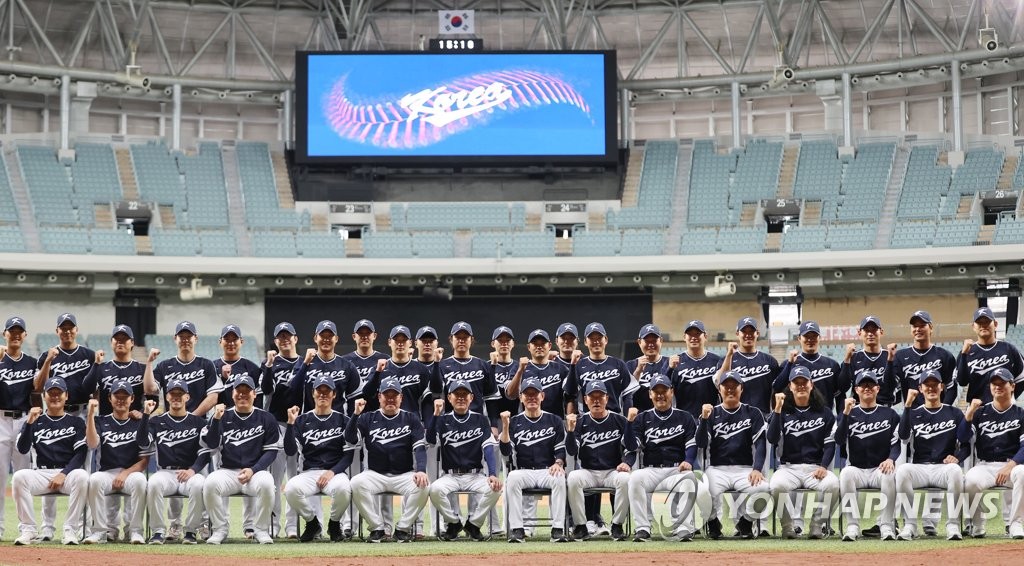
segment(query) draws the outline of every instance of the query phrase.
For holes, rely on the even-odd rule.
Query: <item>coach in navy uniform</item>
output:
[[[241,356],[241,348],[244,343],[240,328],[232,323],[222,327],[219,343],[222,353],[221,357],[216,359],[212,362],[222,381],[222,390],[217,401],[229,407],[233,406],[232,393],[234,380],[242,376],[249,376],[257,386],[256,391],[255,406],[262,408],[265,406],[264,399],[265,393],[262,388],[262,373],[258,365],[253,361]]]
[[[206,419],[188,412],[186,408],[189,396],[187,383],[181,380],[171,380],[166,386],[167,411],[157,416],[150,416],[157,407],[156,401],[146,400],[144,413],[139,423],[139,448],[155,445],[156,471],[148,477],[147,498],[151,536],[148,544],[164,544],[166,529],[165,498],[172,495],[184,495],[188,498],[189,509],[185,520],[182,544],[197,544],[196,533],[202,523],[204,510],[203,487],[206,479],[202,472],[210,462],[210,451],[201,440],[201,434],[207,423]]]
[[[590,381],[599,380],[604,382],[608,393],[607,410],[624,414],[632,405],[632,397],[638,386],[631,373],[623,360],[607,355],[608,335],[602,323],[594,322],[587,325],[584,334],[589,355],[578,359],[574,351],[574,370],[570,373],[566,395],[575,401],[579,400]]]
[[[787,361],[783,363],[774,385],[774,392],[779,393],[787,391],[792,380],[790,375],[796,367],[803,367],[807,370],[814,389],[823,397],[827,407],[836,412],[842,412],[843,403],[839,400],[849,388],[849,383],[841,382],[841,368],[838,362],[820,353],[819,344],[821,331],[819,325],[813,321],[806,321],[799,326],[799,338],[801,349],[790,351]]]
[[[45,415],[40,407],[32,407],[17,440],[17,449],[22,454],[28,454],[30,450],[35,449],[35,468],[18,470],[12,478],[12,494],[15,499],[19,518],[20,535],[14,541],[14,545],[27,545],[32,543],[37,532],[32,496],[58,492],[69,495],[62,542],[66,545],[78,545],[88,487],[88,474],[82,467],[86,458],[85,422],[79,417],[65,413],[64,407],[67,396],[67,385],[62,378],[50,378],[45,382],[44,391]]]
[[[757,320],[751,317],[744,317],[738,321],[736,331],[738,349],[732,354],[730,370],[738,373],[743,377],[741,401],[760,410],[766,419],[771,412],[773,395],[773,384],[780,370],[779,362],[771,355],[758,349],[757,343],[760,336]]]
[[[144,399],[144,383],[145,365],[131,358],[134,345],[134,333],[129,325],[119,324],[114,327],[111,333],[111,349],[113,356],[111,360],[104,362],[104,352],[97,351],[97,362],[86,377],[83,386],[87,391],[96,392],[100,404],[98,414],[103,415],[109,414],[114,411],[109,398],[113,384],[124,381],[131,385],[133,398],[129,409],[142,412]]]
[[[473,400],[469,410],[487,415],[491,423],[492,432],[496,432],[499,421],[498,401],[500,396],[494,377],[492,365],[470,354],[474,339],[472,326],[465,321],[455,322],[450,331],[450,340],[453,350],[452,356],[438,361],[439,368],[438,377],[431,385],[431,392],[437,397],[442,397],[452,382],[461,380],[469,383],[473,389]]]
[[[351,483],[352,497],[360,513],[369,525],[370,532],[366,542],[379,543],[384,540],[384,520],[374,501],[385,492],[400,493],[403,497],[402,513],[394,533],[395,540],[402,543],[413,541],[412,526],[429,498],[429,481],[426,471],[426,447],[423,424],[418,415],[402,410],[402,385],[397,379],[391,378],[381,382],[378,395],[379,410],[363,413],[366,403],[365,399],[357,399],[354,406],[354,416],[348,423],[345,433],[346,441],[354,447],[364,449],[367,469],[353,477]]]
[[[964,483],[969,505],[975,505],[972,520],[972,537],[979,538],[985,537],[985,520],[981,517],[985,506],[980,499],[984,490],[999,486],[1008,487],[1011,491],[1008,532],[1013,539],[1024,539],[1024,465],[1024,416],[1024,409],[1014,403],[1014,385],[1013,376],[1007,369],[1000,367],[990,373],[988,381],[992,402],[985,404],[978,397],[972,400],[961,426],[969,427],[974,438],[976,461],[973,467],[965,474]]]
[[[473,397],[471,384],[464,381],[454,381],[449,388],[448,401],[453,410],[443,414],[445,402],[440,399],[434,400],[434,418],[430,419],[426,432],[426,440],[430,444],[439,446],[442,474],[430,485],[430,498],[446,525],[444,532],[440,536],[442,540],[455,540],[463,529],[474,540],[481,541],[490,538],[482,533],[481,527],[500,497],[502,489],[495,450],[497,443],[492,435],[489,420],[482,414],[473,412],[469,409]],[[468,517],[464,523],[460,519],[458,510],[452,506],[449,495],[457,491],[471,491],[477,495],[475,509],[468,510]]]
[[[160,353],[159,349],[151,348],[144,378],[145,388],[147,395],[159,395],[161,389],[166,390],[167,383],[174,380],[184,381],[189,386],[189,398],[187,410],[197,415],[204,416],[217,404],[218,396],[222,389],[217,370],[210,360],[196,355],[195,348],[198,337],[195,325],[187,320],[176,324],[174,339],[178,351],[176,356],[153,365]]]
[[[279,431],[283,438],[288,419],[287,410],[294,405],[290,389],[290,383],[295,364],[298,360],[296,349],[296,330],[290,322],[280,322],[274,328],[274,344],[276,349],[267,350],[267,357],[261,368],[262,373],[261,388],[267,399],[266,410],[274,416],[279,425]],[[298,465],[296,457],[288,457],[283,449],[278,454],[270,469],[277,487],[284,484],[285,477],[290,478],[296,476]],[[285,499],[281,496],[281,489],[276,489],[273,508],[278,521],[285,517],[285,534],[290,538],[297,538],[297,522],[296,515],[291,508],[281,509]]]
[[[550,339],[546,331],[536,328],[529,334],[528,347],[531,356],[520,358],[516,371],[504,389],[505,397],[514,403],[515,408],[505,407],[512,414],[518,412],[519,402],[520,384],[528,380],[535,380],[540,383],[544,394],[542,410],[564,418],[566,411],[565,389],[570,371],[569,367],[550,359]]]
[[[1007,370],[1014,385],[1024,382],[1024,359],[1019,351],[1013,344],[996,338],[997,324],[993,312],[987,307],[981,307],[975,311],[973,325],[977,340],[966,339],[960,354],[957,358],[957,369],[956,378],[958,385],[967,387],[966,398],[968,403],[975,399],[980,399],[984,404],[992,400],[991,391],[987,384],[989,377],[997,367]],[[1024,392],[1024,387],[1015,387],[1013,393],[1016,399]]]
[[[388,343],[393,355],[388,359],[378,359],[376,368],[368,381],[363,385],[362,395],[369,407],[377,405],[377,397],[381,381],[391,378],[397,379],[402,384],[402,409],[418,416],[425,421],[432,411],[432,401],[429,388],[437,366],[429,368],[419,361],[412,358],[412,333],[409,328],[403,325],[397,325],[390,330]]]
[[[298,406],[289,407],[287,425],[284,437],[284,450],[291,458],[302,452],[303,471],[290,479],[284,490],[284,495],[289,504],[305,522],[305,528],[299,538],[300,542],[311,542],[323,531],[316,512],[310,504],[309,498],[315,496],[319,499],[321,494],[331,496],[332,502],[328,523],[328,534],[332,542],[341,542],[345,537],[339,522],[350,501],[350,488],[348,472],[352,462],[352,449],[347,449],[344,434],[348,420],[343,413],[333,408],[336,395],[336,386],[334,380],[327,376],[320,376],[313,384],[316,397],[316,408],[301,415]]]
[[[944,387],[942,402],[946,404],[954,404],[957,398],[957,390],[954,378],[957,362],[953,355],[944,348],[938,346],[932,341],[933,325],[931,316],[927,311],[920,310],[913,312],[909,320],[913,342],[912,346],[897,350],[897,344],[891,343],[886,346],[892,363],[888,369],[887,381],[894,384],[900,391],[899,401],[903,401],[907,408],[912,408],[923,404],[923,397],[915,394],[915,403],[907,403],[907,397],[910,391],[917,391],[920,377],[925,371],[934,370],[938,372]]]
[[[291,385],[293,404],[299,406],[302,411],[309,411],[315,409],[314,388],[313,383],[325,376],[335,381],[336,395],[333,408],[341,413],[346,411],[346,397],[355,394],[360,385],[357,369],[350,361],[335,353],[335,348],[338,341],[337,329],[335,323],[329,320],[322,320],[317,325],[314,337],[316,348],[307,349],[304,358],[295,363]]]
[[[0,485],[7,486],[9,470],[17,471],[31,467],[31,459],[29,455],[20,453],[17,449],[17,437],[27,418],[30,407],[30,396],[33,390],[33,380],[36,373],[37,358],[25,354],[22,348],[27,335],[26,324],[23,318],[17,316],[6,319],[3,333],[6,346],[0,346]],[[0,537],[2,537],[5,511],[5,489],[0,491]]]
[[[840,381],[849,384],[854,387],[854,399],[857,395],[856,384],[863,374],[872,374],[872,380],[879,386],[876,399],[876,404],[889,407],[895,403],[896,383],[890,379],[888,368],[895,354],[883,349],[881,342],[884,332],[879,318],[869,315],[861,320],[858,333],[862,343],[862,349],[858,351],[853,343],[847,344],[844,359],[841,365]]]
[[[686,351],[679,356],[679,363],[670,370],[669,376],[674,385],[674,396],[677,407],[687,412],[696,420],[700,417],[703,405],[708,404],[716,405],[719,401],[719,395],[715,381],[715,377],[722,365],[722,358],[706,349],[707,335],[703,322],[699,320],[691,320],[684,329],[687,347]]]
[[[204,488],[204,503],[210,518],[212,532],[207,544],[221,544],[228,534],[228,517],[225,496],[241,493],[254,498],[255,538],[260,544],[273,544],[269,531],[275,487],[269,469],[281,445],[278,425],[273,416],[261,409],[253,407],[256,385],[250,377],[240,377],[234,381],[234,407],[226,410],[219,403],[203,437],[205,444],[212,450],[220,450],[221,468],[208,475]]]
[[[35,389],[41,389],[45,381],[52,377],[62,377],[68,388],[68,401],[65,407],[66,412],[84,416],[87,402],[93,392],[85,390],[84,381],[97,360],[95,351],[77,343],[78,326],[76,316],[70,313],[64,313],[58,316],[56,332],[59,340],[59,345],[48,350],[38,361],[38,370],[35,380]]]

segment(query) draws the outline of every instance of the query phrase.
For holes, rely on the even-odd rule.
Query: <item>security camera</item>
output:
[[[734,282],[726,281],[724,276],[716,276],[714,283],[706,285],[704,289],[705,296],[710,298],[717,297],[722,297],[735,295],[736,291],[736,286]]]
[[[213,288],[207,285],[202,285],[202,279],[198,278],[193,278],[190,283],[189,287],[181,289],[179,294],[182,301],[188,301],[208,299],[212,298],[213,294]]]
[[[998,47],[998,36],[994,28],[983,28],[978,30],[978,42],[981,47],[990,52],[995,51]]]

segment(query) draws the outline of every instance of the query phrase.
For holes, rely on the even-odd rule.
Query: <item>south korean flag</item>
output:
[[[444,35],[467,34],[472,34],[475,32],[474,19],[474,10],[442,10],[438,11],[439,23],[439,34]]]

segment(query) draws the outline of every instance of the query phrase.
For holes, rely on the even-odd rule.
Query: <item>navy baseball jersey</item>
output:
[[[31,408],[30,395],[33,390],[33,380],[37,370],[37,359],[22,352],[18,359],[11,358],[6,352],[0,359],[0,410],[26,412]]]
[[[1003,341],[998,341],[987,347],[976,343],[971,346],[967,354],[961,353],[957,358],[956,380],[959,385],[967,387],[966,398],[968,403],[977,397],[985,403],[993,401],[989,384],[989,377],[992,371],[998,368],[1003,368],[1009,371],[1015,380],[1014,396],[1019,398],[1024,389],[1021,384],[1024,380],[1024,361],[1019,350],[1010,343]]]
[[[649,383],[652,376],[658,374],[668,376],[670,371],[669,368],[669,358],[666,356],[659,356],[658,360],[654,362],[647,362],[636,380],[637,388],[632,397],[632,406],[637,408],[641,412],[653,408],[653,403],[650,398],[649,393]],[[626,366],[630,375],[634,375],[639,360],[635,359],[626,360]]]
[[[942,398],[943,403],[950,404],[955,402],[957,397],[956,385],[954,380],[957,360],[946,349],[932,345],[928,350],[920,351],[913,347],[909,347],[898,350],[891,365],[891,376],[886,379],[899,388],[901,401],[905,400],[907,391],[918,388],[919,375],[925,371],[934,370],[940,373],[945,389]],[[924,404],[923,396],[918,395],[914,403],[915,408]]]
[[[638,386],[623,360],[610,356],[598,361],[587,356],[579,360],[570,374],[568,381],[567,392],[570,399],[582,400],[584,407],[586,399],[582,396],[588,382],[598,380],[604,382],[608,394],[607,410],[612,412],[625,413],[631,406],[633,395]]]
[[[721,357],[711,352],[705,352],[704,356],[695,359],[687,353],[681,354],[679,363],[670,375],[673,384],[676,407],[686,411],[696,420],[701,415],[701,409],[704,404],[716,405],[720,399],[714,376],[721,365]]]
[[[789,374],[793,365],[805,366],[810,373],[815,388],[823,395],[827,406],[832,407],[835,399],[844,397],[850,385],[841,381],[841,368],[839,363],[829,357],[819,354],[810,355],[805,353],[801,353],[797,355],[795,363],[791,364],[788,360],[782,364],[779,374],[774,383],[774,392],[783,392],[788,386]]]
[[[470,411],[463,415],[458,415],[451,411],[432,419],[426,430],[426,440],[429,444],[440,446],[441,470],[467,470],[480,469],[486,459],[488,475],[496,475],[498,471],[494,452],[497,442],[492,434],[489,419],[481,414]]]
[[[142,411],[145,400],[143,382],[145,370],[145,365],[134,360],[125,363],[111,360],[94,366],[85,380],[83,385],[85,389],[98,392],[99,408],[98,414],[104,415],[112,413],[113,409],[109,399],[111,385],[117,382],[124,381],[131,385],[133,397],[130,409]]]
[[[720,405],[714,407],[708,419],[700,419],[696,439],[697,448],[709,448],[710,466],[744,466],[759,470],[763,468],[766,452],[766,423],[762,412],[758,408],[742,403],[731,411]]]
[[[346,415],[352,415],[354,410],[354,402],[356,398],[361,396],[365,385],[373,375],[376,370],[378,360],[383,359],[389,359],[388,355],[382,352],[374,351],[368,356],[361,356],[356,350],[343,355],[342,358],[352,364],[359,378],[356,382],[356,386],[354,391],[348,394],[349,398],[345,400],[347,409]],[[364,410],[364,413],[378,409],[376,397],[367,402],[367,406]],[[339,397],[342,390],[338,389]]]
[[[432,416],[433,406],[427,402],[432,400],[430,389],[431,381],[435,379],[436,366],[429,368],[417,360],[410,360],[400,365],[389,359],[383,371],[379,372],[375,371],[369,381],[363,386],[362,394],[367,403],[367,407],[378,406],[377,399],[380,384],[384,379],[395,378],[400,382],[402,389],[402,399],[401,408],[419,417],[425,421],[428,416]]]
[[[852,355],[850,363],[841,363],[841,382],[853,385],[861,375],[870,375],[879,385],[879,390],[876,396],[876,403],[887,407],[895,404],[896,386],[892,379],[888,370],[888,352],[883,350],[875,354],[871,354],[863,350],[858,350]],[[854,387],[853,397],[859,400]]]
[[[349,419],[341,412],[333,410],[327,415],[318,415],[312,411],[301,414],[296,419],[294,425],[287,425],[284,440],[284,448],[287,455],[292,456],[301,450],[304,470],[330,470],[335,473],[347,473],[353,459],[354,447],[348,447],[345,438],[345,430]]]
[[[201,434],[208,421],[205,418],[189,413],[179,418],[166,413],[157,416],[143,415],[139,425],[140,434],[139,441],[140,448],[155,445],[155,453],[158,468],[173,470],[191,469],[199,474],[209,463],[211,451],[202,441]]]
[[[313,383],[318,379],[325,377],[334,380],[336,395],[333,404],[333,409],[344,412],[347,408],[346,399],[358,390],[360,383],[357,371],[351,362],[341,356],[336,356],[329,361],[324,360],[318,353],[308,365],[300,358],[295,364],[290,388],[293,396],[293,404],[298,406],[304,411],[314,410],[315,406],[313,395]]]
[[[621,462],[631,466],[635,465],[636,453],[626,448],[627,419],[620,414],[608,412],[603,418],[597,419],[589,412],[579,417],[574,431],[566,435],[566,450],[569,455],[576,457],[580,468],[591,470],[614,470]]]
[[[961,423],[965,420],[962,412],[958,408],[943,404],[938,409],[929,409],[923,405],[903,412],[900,422],[899,433],[902,440],[909,441],[907,461],[919,464],[943,464],[946,457],[952,455],[957,457],[962,462],[965,458],[969,448],[970,430],[967,426],[961,427]],[[958,447],[958,442],[964,445]]]
[[[34,423],[25,422],[17,439],[17,450],[23,454],[28,454],[31,449],[35,449],[35,464],[38,468],[49,469],[61,469],[64,474],[82,467],[85,461],[87,449],[85,434],[86,426],[82,418],[66,413],[60,417],[53,418],[43,412]]]
[[[250,468],[254,473],[268,468],[274,460],[281,445],[279,427],[276,419],[266,411],[256,408],[246,415],[237,413],[235,407],[226,410],[220,419],[211,419],[203,436],[204,442],[212,450],[220,450],[221,468],[232,469]]]
[[[419,472],[426,472],[426,447],[424,426],[418,415],[402,410],[390,417],[379,410],[368,413],[364,412],[348,422],[345,433],[346,441],[356,449],[361,447],[364,452],[367,468],[381,474],[390,475],[398,475],[414,471]]]
[[[508,363],[495,362],[493,365],[493,372],[496,385],[500,393],[506,392],[508,383],[512,380],[518,369],[518,361],[511,361]],[[505,410],[513,414],[519,412],[519,403],[518,399],[511,399],[503,394],[494,403],[499,414]]]
[[[509,443],[501,442],[500,449],[503,455],[511,457],[512,466],[516,469],[546,469],[553,465],[556,459],[561,459],[564,463],[566,453],[565,449],[566,437],[562,419],[555,415],[542,411],[538,417],[532,418],[523,413],[512,416],[509,423]]]
[[[878,405],[871,409],[865,409],[856,405],[848,415],[840,413],[836,427],[835,441],[838,446],[846,445],[849,464],[855,467],[864,469],[875,468],[886,459],[896,462],[903,450],[898,433],[899,425],[899,417],[894,410],[886,406]]]
[[[1012,405],[1007,409],[1001,412],[994,407],[991,402],[977,409],[969,425],[973,427],[975,453],[978,460],[988,462],[1005,462],[1012,459],[1018,464],[1024,464],[1024,408],[1018,405]]]
[[[741,402],[759,409],[766,416],[770,413],[773,394],[773,384],[780,371],[780,366],[777,360],[767,352],[759,351],[751,354],[735,351],[731,360],[731,371],[737,372],[743,379],[743,390],[741,396]]]
[[[262,386],[262,373],[259,366],[249,359],[243,358],[230,362],[225,361],[221,358],[217,358],[213,363],[221,382],[223,388],[218,397],[218,402],[229,408],[234,406],[232,392],[235,381],[241,377],[249,377],[256,386],[254,406],[262,408],[265,400]],[[232,367],[227,380],[223,380],[222,368],[225,364]]]
[[[273,365],[267,368],[265,360],[262,366],[262,374],[261,389],[268,398],[265,402],[266,410],[272,414],[279,423],[287,423],[287,409],[294,404],[289,389],[294,367],[299,358],[295,357],[288,358],[280,355],[275,357]]]
[[[641,451],[643,456],[643,467],[675,467],[685,460],[693,467],[696,456],[696,442],[695,438],[697,426],[692,416],[687,412],[675,407],[664,413],[652,408],[639,414],[631,425],[627,439],[627,449]]]
[[[542,365],[538,365],[531,361],[524,369],[520,385],[528,379],[534,379],[539,382],[545,396],[541,405],[541,410],[564,418],[566,404],[565,391],[570,370],[561,364],[552,361]],[[515,410],[509,411],[514,414],[519,411],[519,402],[515,401]]]
[[[461,380],[468,382],[473,389],[474,398],[470,406],[470,411],[487,414],[493,427],[496,423],[498,418],[495,403],[501,397],[494,378],[492,365],[476,357],[466,358],[447,357],[439,362],[437,376],[431,386],[431,391],[434,395],[446,397],[447,388],[452,381]],[[452,409],[446,401],[446,410]],[[485,413],[485,408],[489,404],[488,411]]]
[[[187,385],[190,398],[185,406],[188,411],[194,411],[205,399],[211,393],[221,393],[222,386],[218,377],[218,373],[211,360],[197,356],[190,361],[186,363],[175,357],[159,362],[153,369],[154,378],[163,390],[169,381],[176,380],[183,380]]]
[[[57,356],[51,361],[49,377],[60,377],[64,379],[68,388],[68,398],[65,404],[71,406],[83,405],[87,403],[94,390],[85,390],[84,381],[95,363],[95,352],[83,346],[78,346],[72,350],[65,350],[59,347]],[[46,352],[43,352],[37,362],[37,370],[41,368],[46,358]]]
[[[99,438],[99,462],[98,469],[102,471],[114,469],[128,468],[137,463],[142,457],[153,455],[153,447],[141,448],[139,438],[139,423],[131,418],[120,420],[111,415],[94,416],[95,427]]]
[[[768,441],[775,446],[782,446],[777,450],[782,464],[817,464],[828,469],[833,461],[836,447],[834,437],[836,420],[831,410],[827,408],[817,411],[807,408],[803,409],[795,408],[792,413],[773,414],[768,427]]]

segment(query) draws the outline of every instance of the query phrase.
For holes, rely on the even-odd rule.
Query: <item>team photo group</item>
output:
[[[22,351],[30,328],[50,326],[16,316],[6,319],[0,351],[0,486],[9,484],[19,523],[15,546],[58,540],[69,545],[122,541],[134,544],[221,544],[233,526],[262,545],[282,539],[345,541],[502,540],[515,544],[541,537],[536,518],[549,518],[552,543],[605,538],[622,541],[779,537],[906,540],[935,535],[951,540],[990,536],[1024,537],[1024,409],[1015,402],[1024,388],[1024,360],[1016,347],[998,338],[996,315],[985,306],[973,312],[973,333],[957,356],[934,343],[932,315],[922,309],[901,317],[911,336],[888,337],[878,316],[865,316],[858,325],[859,344],[847,344],[843,360],[820,354],[821,328],[810,320],[800,324],[797,346],[780,362],[763,349],[758,319],[741,318],[722,356],[708,350],[705,323],[691,320],[682,329],[685,351],[664,356],[662,330],[652,323],[640,328],[635,340],[643,355],[626,361],[607,354],[609,336],[601,322],[526,331],[525,356],[514,357],[516,332],[504,325],[478,334],[468,322],[456,322],[447,333],[398,325],[379,335],[370,319],[353,323],[351,352],[331,319],[298,331],[290,322],[277,323],[264,360],[242,357],[243,331],[231,323],[219,330],[220,359],[197,356],[198,328],[187,320],[174,328],[175,353],[150,348],[145,360],[133,360],[134,329],[121,323],[112,329],[107,352],[78,344],[78,321],[72,312],[57,317],[56,345],[35,358]],[[492,350],[486,359],[470,353],[488,334]],[[986,533],[987,518],[1002,516],[1002,533]],[[56,531],[58,499],[66,509],[61,536]],[[232,496],[240,496],[241,518],[230,518]],[[0,530],[7,505],[0,489]],[[314,346],[301,352],[297,344],[312,339]],[[387,354],[374,349],[386,337]],[[873,498],[877,514],[864,509]]]

